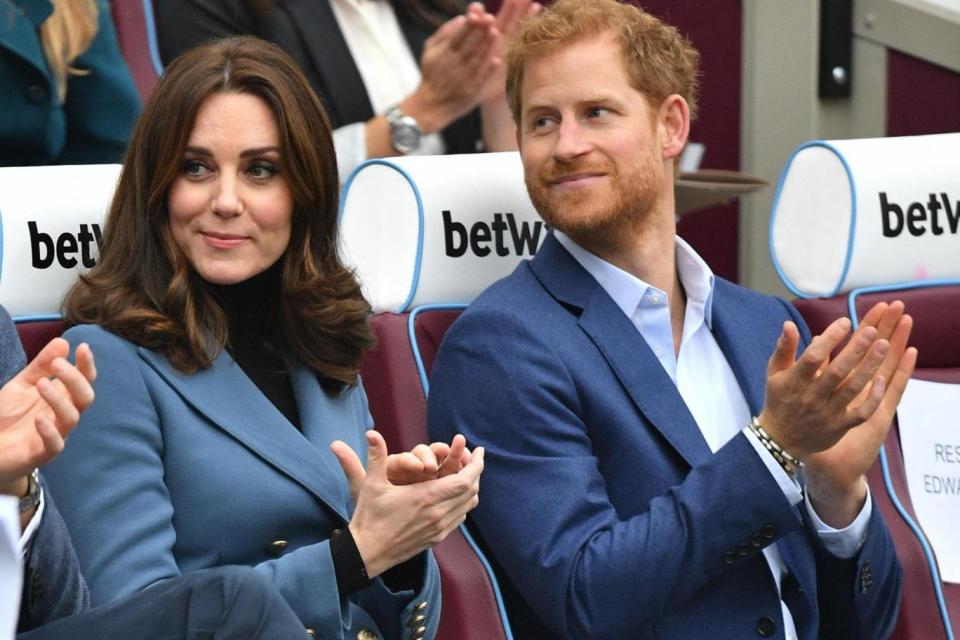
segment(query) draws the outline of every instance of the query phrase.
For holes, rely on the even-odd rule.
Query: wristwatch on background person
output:
[[[419,148],[423,134],[422,129],[416,119],[403,113],[398,106],[392,106],[386,113],[384,117],[388,121],[392,146],[399,152],[404,155],[412,153]]]
[[[27,493],[24,497],[20,499],[19,506],[19,513],[23,514],[37,508],[40,502],[41,491],[38,470],[34,469],[28,476],[28,488]]]

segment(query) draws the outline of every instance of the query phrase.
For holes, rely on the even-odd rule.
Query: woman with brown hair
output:
[[[500,151],[515,149],[514,125],[504,98],[503,39],[523,16],[538,10],[540,5],[532,0],[504,0],[496,16],[485,11],[483,3],[460,0],[191,0],[154,3],[160,54],[165,61],[210,38],[249,33],[277,43],[296,60],[326,108],[335,127],[334,136],[342,177],[367,158],[414,154],[472,153],[479,150]]]
[[[337,258],[337,173],[329,122],[295,63],[278,48],[255,38],[240,37],[207,44],[174,61],[160,81],[136,126],[105,228],[100,263],[67,294],[65,315],[76,326],[65,334],[72,343],[87,342],[98,357],[97,401],[82,418],[70,446],[47,473],[71,532],[95,604],[113,600],[172,576],[219,565],[250,565],[272,580],[307,627],[323,638],[431,637],[439,618],[439,576],[429,548],[456,527],[475,504],[483,453],[465,451],[463,438],[391,457],[372,424],[356,363],[372,339],[358,282]]]
[[[120,51],[106,0],[0,0],[0,113],[0,166],[16,166],[40,164],[76,164],[118,162],[140,107],[140,99]]]

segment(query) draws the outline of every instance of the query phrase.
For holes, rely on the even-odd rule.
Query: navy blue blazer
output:
[[[89,597],[69,535],[49,492],[45,487],[44,496],[45,505],[42,519],[27,548],[20,616],[18,622],[18,631],[28,631],[59,618],[77,614],[89,608]],[[13,323],[5,309],[0,305],[0,385],[4,384],[25,366],[26,360]]]
[[[176,371],[162,355],[138,346],[95,326],[81,325],[64,334],[72,344],[89,343],[97,360],[96,401],[83,415],[64,452],[47,468],[47,477],[56,492],[61,511],[71,531],[94,605],[114,601],[166,578],[221,565],[250,565],[270,579],[307,627],[315,629],[317,638],[354,638],[365,628],[386,639],[408,636],[412,616],[424,615],[429,638],[439,621],[439,574],[432,554],[426,554],[421,591],[391,592],[381,579],[343,601],[339,597],[329,545],[330,532],[347,524],[353,507],[346,479],[328,444],[335,439],[346,441],[363,460],[366,455],[364,432],[372,423],[362,385],[337,394],[325,393],[314,374],[304,366],[295,367],[291,377],[303,430],[299,432],[256,387],[227,353],[221,353],[211,368],[187,375]]]
[[[791,506],[757,453],[741,433],[713,455],[669,376],[627,316],[551,234],[535,257],[483,293],[448,331],[432,371],[428,416],[431,437],[444,440],[461,430],[473,446],[486,446],[486,466],[480,504],[471,516],[505,577],[508,606],[521,637],[684,639],[715,638],[784,637],[778,593],[761,548],[775,542],[795,580],[785,581],[785,594],[801,638],[881,638],[892,630],[899,603],[900,569],[887,531],[875,508],[864,546],[853,560],[839,560],[826,550],[804,520],[804,510]],[[759,413],[764,398],[767,363],[785,319],[796,321],[808,341],[806,327],[790,304],[718,279],[714,295],[713,333],[737,377],[753,414]],[[861,590],[860,572],[872,573],[872,583]]]

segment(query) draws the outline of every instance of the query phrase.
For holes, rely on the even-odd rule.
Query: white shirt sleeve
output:
[[[872,512],[872,497],[868,489],[866,499],[861,511],[851,524],[842,529],[836,529],[823,522],[814,510],[808,496],[804,500],[808,513],[824,546],[835,556],[842,559],[849,559],[856,555],[862,546],[866,536],[868,525]]]
[[[808,496],[803,492],[797,479],[787,474],[776,460],[763,446],[750,428],[746,427],[743,432],[765,464],[791,505],[796,505],[802,500],[821,541],[832,554],[842,559],[852,558],[861,548],[865,539],[869,520],[872,513],[872,497],[868,490],[866,501],[860,512],[851,524],[842,529],[836,529],[823,522],[813,508]]]
[[[338,171],[341,183],[345,182],[352,171],[367,159],[365,121],[339,127],[333,131],[333,140],[337,159]]]
[[[742,431],[756,451],[778,484],[791,505],[795,505],[803,500],[803,493],[798,480],[786,472],[759,440],[752,430],[747,425]]]
[[[19,613],[23,579],[22,558],[18,552],[17,537],[20,533],[20,520],[18,510],[18,500],[12,496],[0,495],[0,594],[4,594],[0,599],[0,640],[14,640]]]

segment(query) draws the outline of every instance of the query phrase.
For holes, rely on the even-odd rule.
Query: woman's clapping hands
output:
[[[419,445],[409,452],[390,456],[382,435],[372,430],[367,432],[368,456],[366,471],[355,452],[345,443],[336,441],[330,446],[345,472],[356,507],[348,527],[371,578],[437,544],[465,520],[466,514],[478,504],[479,482],[483,469],[484,449],[478,448],[472,452],[467,450],[462,436],[456,436],[450,446],[440,443]]]

